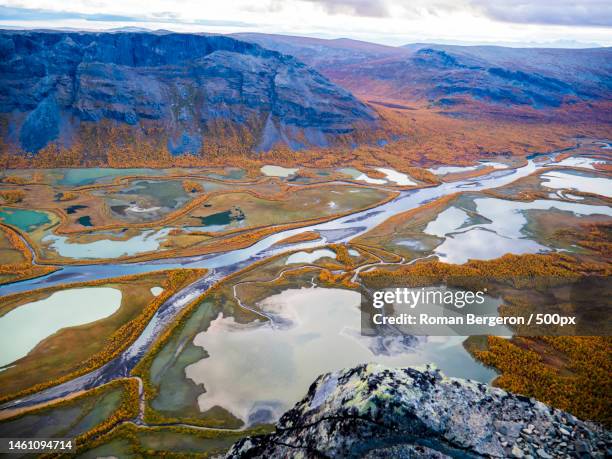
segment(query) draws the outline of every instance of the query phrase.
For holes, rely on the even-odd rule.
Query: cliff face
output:
[[[350,132],[358,126],[376,123],[376,114],[345,90],[337,86],[294,58],[228,37],[179,34],[113,33],[16,32],[2,31],[0,35],[0,113],[6,121],[6,142],[34,153],[55,139],[67,145],[77,136],[82,123],[98,123],[102,121],[137,127],[144,123],[158,128],[167,135],[169,149],[175,153],[196,151],[218,133],[210,127],[220,120],[228,126],[248,126],[254,150],[265,150],[280,140],[296,148],[306,143],[325,145],[336,135]]]
[[[536,401],[478,383],[445,377],[438,370],[390,369],[374,364],[322,375],[313,383],[306,396],[281,418],[272,434],[244,439],[235,444],[228,454],[227,458],[264,457],[362,457],[368,458],[521,457],[543,458],[562,457],[606,457],[612,450],[612,435],[601,428],[576,419],[571,415]]]

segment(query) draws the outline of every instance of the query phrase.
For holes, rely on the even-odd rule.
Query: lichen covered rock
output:
[[[569,414],[550,407],[538,401],[475,382],[446,377],[438,370],[428,367],[422,370],[411,368],[394,369],[376,365],[363,366],[322,375],[313,383],[304,399],[282,416],[273,434],[242,439],[228,453],[227,458],[262,457],[364,457],[368,458],[515,457],[605,457],[612,445],[611,433],[598,426],[581,421]]]

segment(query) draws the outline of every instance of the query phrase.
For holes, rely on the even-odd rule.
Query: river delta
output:
[[[472,337],[385,336],[363,333],[361,296],[368,273],[437,261],[453,265],[469,264],[471,260],[494,262],[507,254],[555,254],[575,256],[594,264],[598,261],[597,245],[580,242],[584,224],[607,227],[612,223],[610,162],[603,149],[590,148],[532,157],[519,164],[501,159],[463,167],[446,165],[430,168],[440,182],[426,183],[389,167],[313,170],[301,178],[298,168],[266,164],[255,178],[239,168],[216,169],[40,169],[38,180],[17,185],[4,179],[0,188],[24,190],[23,201],[0,207],[0,222],[8,233],[1,247],[7,263],[52,266],[53,271],[0,285],[0,430],[6,438],[27,427],[38,436],[55,434],[81,436],[86,442],[79,455],[128,457],[131,451],[162,447],[171,452],[224,451],[238,437],[265,429],[304,394],[311,382],[322,373],[368,361],[403,367],[433,363],[449,375],[491,384],[500,374],[474,357]],[[133,334],[118,346],[109,348],[109,342],[129,329]],[[40,416],[51,416],[56,422],[52,432],[41,424]],[[5,171],[5,177],[29,177],[28,171]],[[70,353],[65,349],[85,340],[91,344]],[[95,426],[107,426],[101,437],[88,434]],[[26,324],[34,331],[26,336],[17,332]],[[495,310],[502,302],[501,295],[493,302]],[[485,175],[469,175],[487,168]]]

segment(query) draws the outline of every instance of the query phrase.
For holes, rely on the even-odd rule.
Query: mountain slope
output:
[[[1,31],[0,36],[0,111],[4,126],[3,143],[34,153],[55,140],[62,145],[85,141],[91,143],[106,141],[97,126],[92,140],[92,125],[108,126],[107,133],[115,127],[159,137],[172,153],[197,152],[212,144],[239,142],[254,150],[266,150],[279,141],[296,148],[310,144],[323,145],[333,142],[336,136],[349,135],[358,127],[376,125],[377,114],[343,89],[331,83],[315,71],[294,58],[228,37],[179,34],[119,33],[17,32]]]
[[[333,81],[353,92],[364,100],[379,99],[386,101],[400,101],[430,105],[455,116],[499,116],[541,119],[571,119],[568,112],[581,117],[585,112],[601,120],[610,120],[609,111],[612,100],[612,48],[580,49],[547,49],[527,48],[523,49],[486,46],[462,46],[415,44],[397,48],[348,40],[327,40],[258,34],[238,34],[240,38],[293,55],[318,70]]]

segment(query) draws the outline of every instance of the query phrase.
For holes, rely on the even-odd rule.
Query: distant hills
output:
[[[558,111],[551,115],[548,110],[558,109],[579,112],[586,105],[591,110],[598,110],[602,117],[609,116],[609,104],[612,100],[612,48],[573,49],[543,48],[509,48],[493,46],[468,46],[412,44],[401,47],[392,47],[346,39],[332,40],[261,34],[235,34],[238,38],[292,55],[312,66],[330,79],[364,99],[379,99],[423,103],[438,107],[456,116],[472,116],[478,114],[540,118],[561,117],[567,114]]]
[[[328,146],[337,136],[350,135],[356,128],[373,127],[377,124],[377,113],[357,99],[348,91],[330,82],[316,71],[292,57],[229,37],[182,34],[156,34],[133,32],[96,33],[2,31],[0,35],[0,112],[4,122],[3,143],[21,148],[27,152],[37,152],[51,142],[67,145],[91,135],[88,125],[101,123],[110,128],[114,125],[147,128],[147,132],[167,136],[167,148],[174,154],[199,152],[209,142],[241,143],[256,151],[266,150],[280,141],[296,149],[308,145]],[[93,138],[90,142],[107,141]]]

